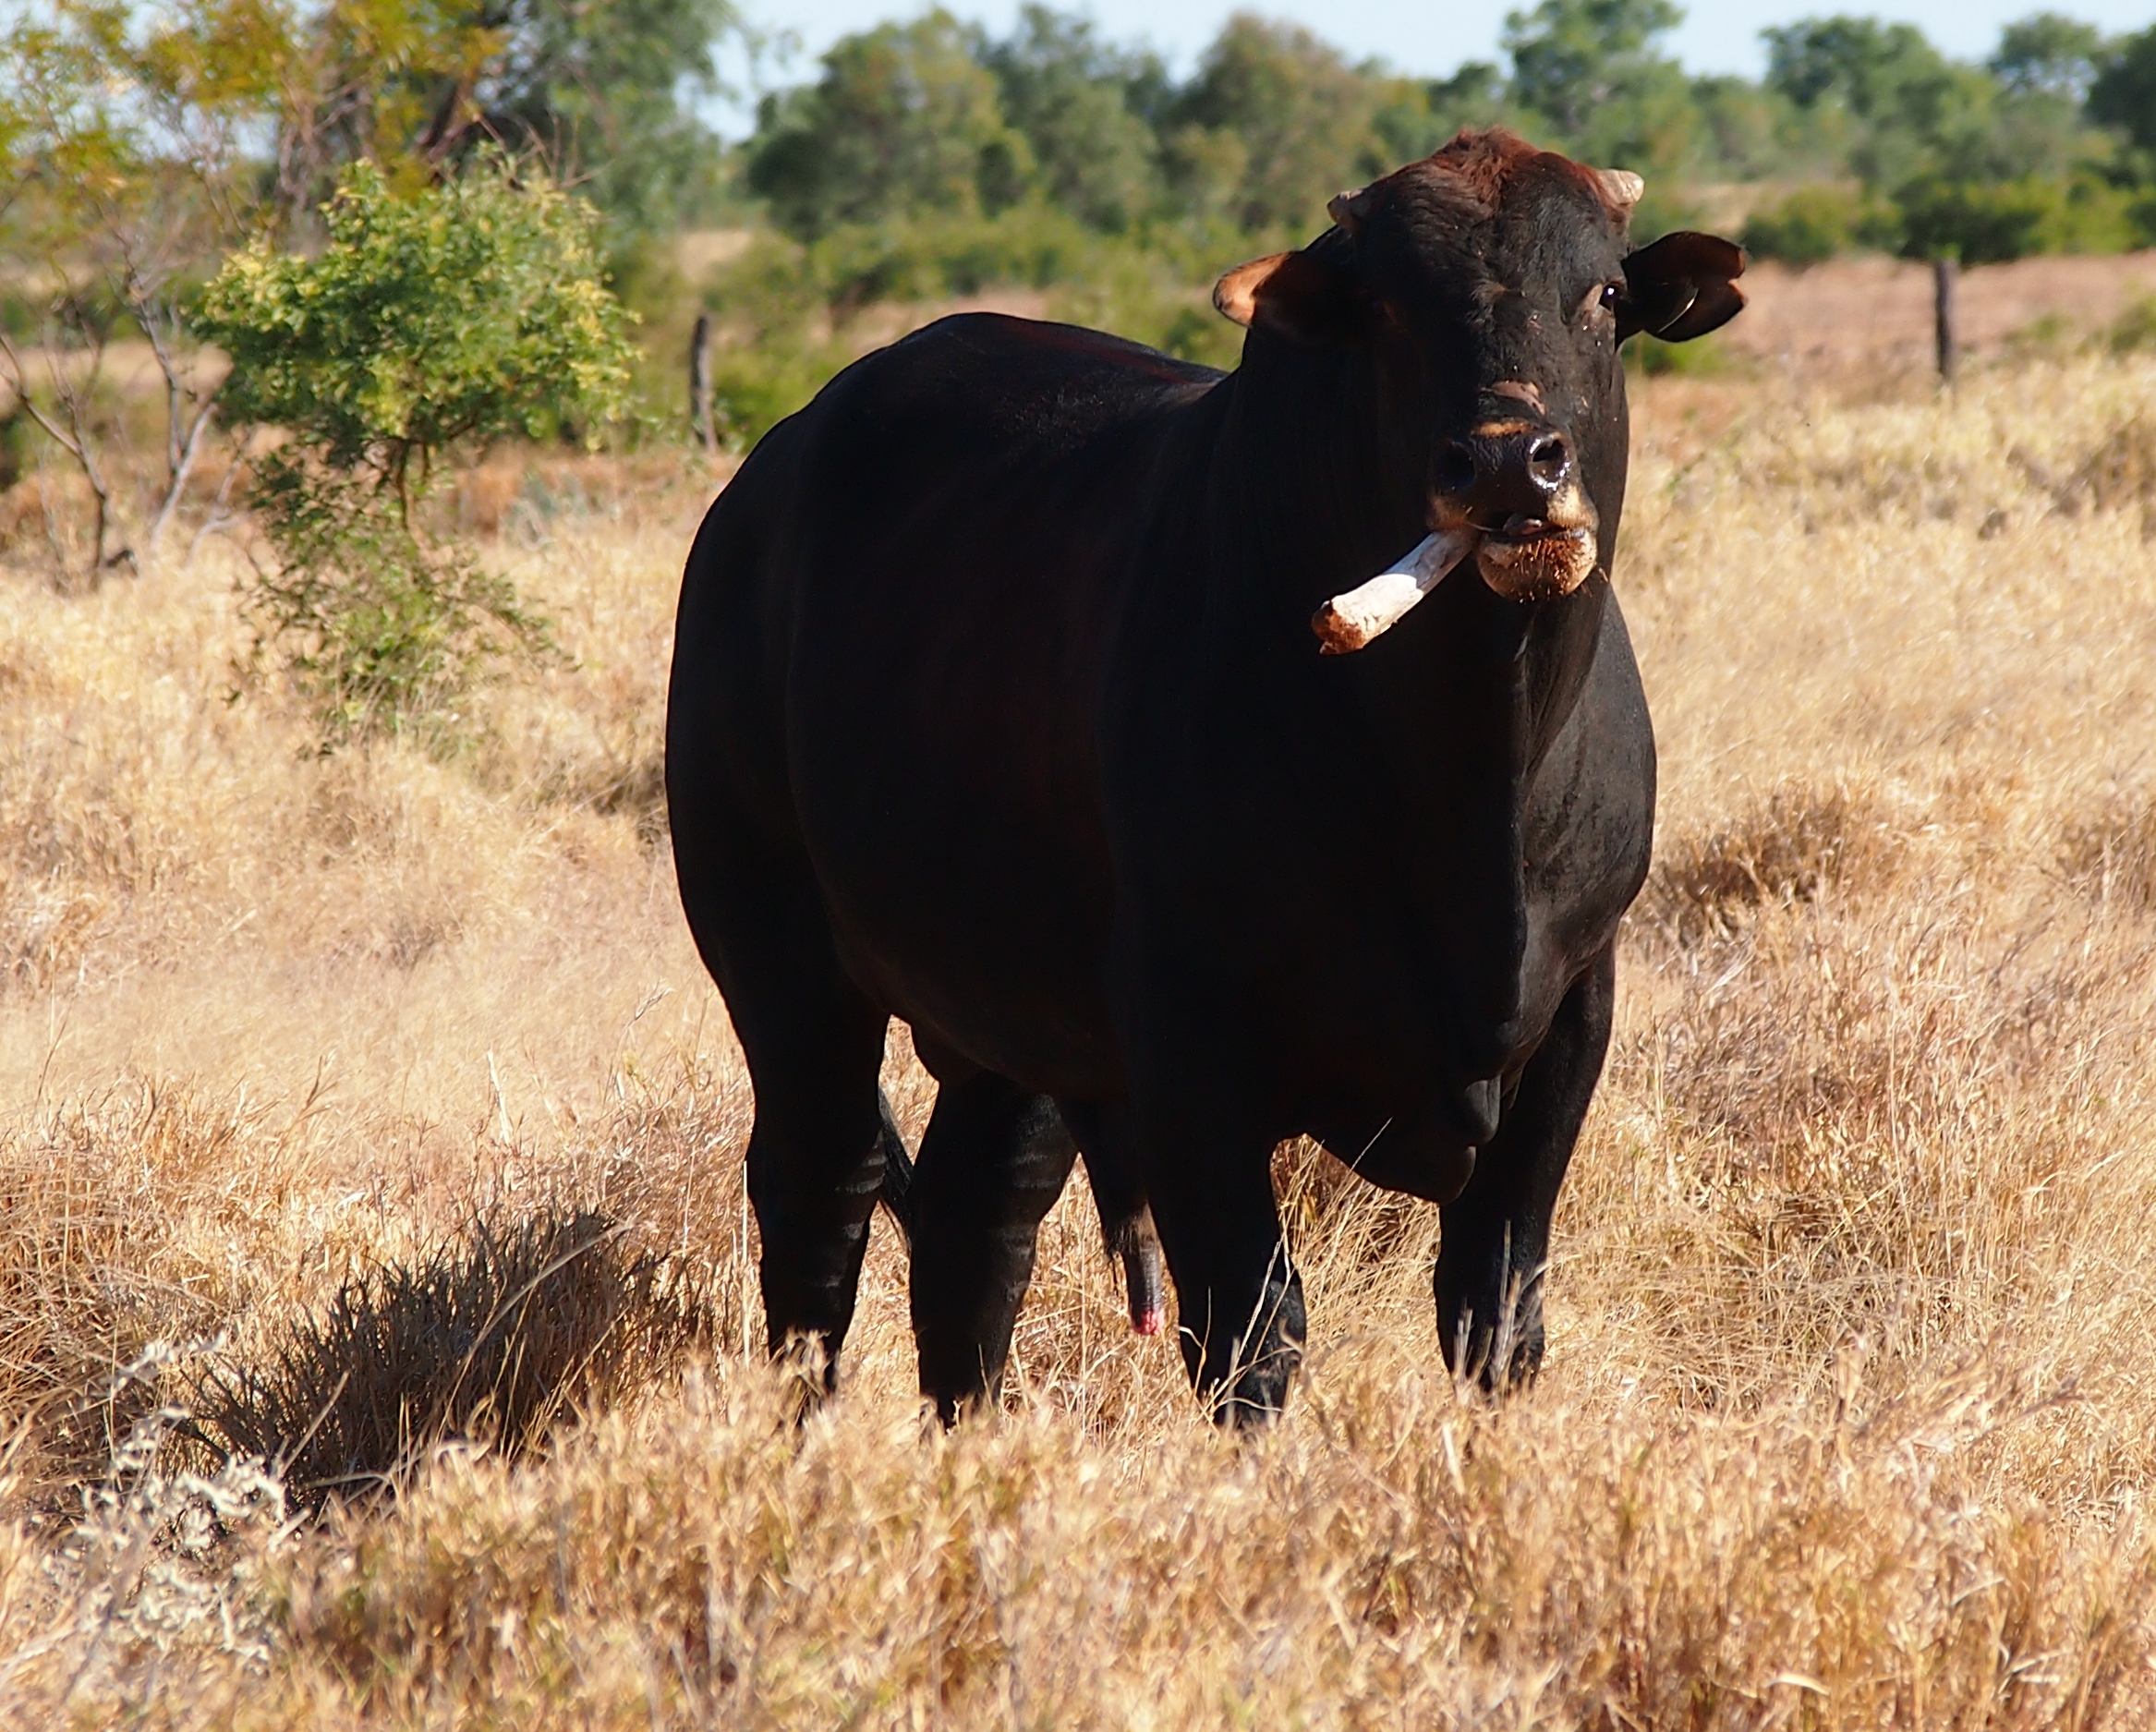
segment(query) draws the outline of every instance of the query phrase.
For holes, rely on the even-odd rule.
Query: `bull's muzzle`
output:
[[[1533,418],[1489,419],[1439,453],[1435,510],[1455,526],[1431,533],[1403,559],[1363,584],[1331,599],[1311,621],[1324,654],[1344,654],[1362,649],[1391,627],[1472,551],[1482,580],[1497,595],[1520,602],[1553,600],[1578,589],[1596,569],[1598,514],[1585,490],[1569,443],[1560,433]]]
[[[1496,592],[1518,602],[1548,600],[1567,595],[1585,582],[1595,567],[1596,539],[1591,527],[1513,519],[1501,531],[1485,534],[1477,551],[1477,566],[1485,583]]]

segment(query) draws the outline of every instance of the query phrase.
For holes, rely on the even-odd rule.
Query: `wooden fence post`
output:
[[[1939,375],[1944,382],[1952,383],[1959,357],[1956,323],[1956,291],[1958,273],[1957,260],[1951,257],[1941,257],[1933,260],[1936,357]]]
[[[709,454],[716,446],[710,369],[712,341],[712,321],[708,312],[698,313],[691,339],[689,357],[689,404],[692,431],[700,449]]]

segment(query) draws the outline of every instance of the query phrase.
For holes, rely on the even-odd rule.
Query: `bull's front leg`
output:
[[[1447,1366],[1493,1391],[1533,1376],[1544,1353],[1543,1283],[1555,1205],[1606,1054],[1614,1006],[1614,944],[1589,965],[1566,994],[1546,1036],[1522,1071],[1495,1137],[1477,1151],[1472,1176],[1460,1196],[1441,1209],[1442,1241],[1434,1280],[1442,1347]]]

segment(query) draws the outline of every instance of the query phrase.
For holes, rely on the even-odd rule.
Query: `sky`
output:
[[[1177,73],[1186,73],[1229,13],[1242,8],[1299,22],[1356,58],[1376,56],[1411,74],[1440,75],[1471,59],[1500,62],[1498,41],[1507,11],[1530,0],[1054,0],[1060,9],[1089,13],[1112,41],[1148,43],[1165,55]],[[2115,33],[2156,24],[2153,0],[1908,0],[1876,7],[1853,0],[1706,0],[1692,6],[1666,46],[1692,72],[1734,72],[1757,78],[1765,66],[1759,30],[1803,17],[1863,12],[1918,25],[1939,46],[1957,58],[1980,59],[1992,51],[2003,24],[2040,10],[2062,10]],[[802,46],[789,63],[764,65],[760,75],[768,86],[812,79],[817,56],[841,35],[924,9],[917,0],[741,0],[749,22],[768,31],[793,31]],[[999,34],[1011,28],[1019,0],[944,0],[949,9]],[[738,108],[713,115],[730,134],[745,130],[745,115]],[[737,57],[728,75],[736,84],[748,83]]]

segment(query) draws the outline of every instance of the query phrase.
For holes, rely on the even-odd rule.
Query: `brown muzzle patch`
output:
[[[1585,528],[1570,528],[1515,539],[1495,536],[1485,538],[1476,551],[1477,567],[1486,585],[1502,597],[1522,602],[1556,599],[1578,589],[1594,570],[1596,551],[1593,534]]]

